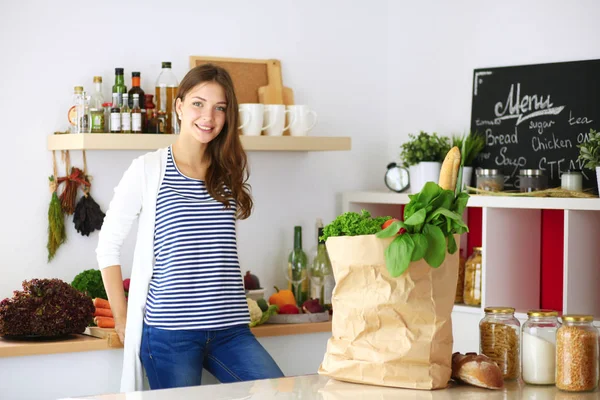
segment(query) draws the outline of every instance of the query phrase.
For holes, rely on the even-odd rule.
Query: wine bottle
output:
[[[327,306],[331,306],[331,300],[333,288],[335,284],[333,274],[331,263],[324,240],[320,239],[323,234],[323,229],[321,226],[318,230],[318,243],[316,255],[312,262],[310,272],[310,276],[311,298],[315,299],[319,299],[321,305]]]
[[[307,274],[308,260],[307,256],[302,247],[302,226],[294,226],[294,247],[288,258],[288,276],[289,288],[294,294],[298,307],[301,307],[304,302],[308,299],[309,289],[309,283]]]

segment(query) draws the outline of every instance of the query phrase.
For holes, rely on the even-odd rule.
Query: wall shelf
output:
[[[581,210],[600,211],[600,198],[545,198],[523,197],[471,195],[468,206],[473,207],[499,208],[514,209],[538,209]],[[409,202],[408,194],[389,192],[368,191],[366,192],[348,192],[343,194],[344,204],[352,203],[369,204],[403,205]]]
[[[173,143],[177,136],[168,134],[55,134],[48,137],[48,150],[152,150],[166,147]],[[298,137],[288,136],[271,137],[267,136],[241,136],[242,145],[246,151],[342,151],[351,150],[351,137],[329,137],[307,136]]]

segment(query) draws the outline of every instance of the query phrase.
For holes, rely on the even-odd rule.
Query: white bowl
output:
[[[246,296],[256,301],[262,298],[264,298],[265,290],[264,288],[260,288],[262,289],[250,290],[246,291]]]

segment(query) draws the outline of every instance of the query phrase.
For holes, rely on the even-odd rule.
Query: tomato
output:
[[[388,220],[384,222],[384,223],[382,226],[382,230],[387,228],[390,225],[396,221],[400,221],[399,220],[395,218],[392,218]],[[402,234],[406,232],[407,231],[403,228],[400,228],[400,229],[397,234],[401,235]]]
[[[391,218],[383,223],[382,228],[383,229],[385,229],[394,222],[399,220],[395,218]]]

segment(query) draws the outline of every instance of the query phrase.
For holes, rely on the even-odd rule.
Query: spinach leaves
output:
[[[391,276],[396,277],[405,272],[411,262],[423,259],[433,268],[437,268],[444,262],[446,253],[454,254],[457,250],[457,244],[453,235],[467,233],[468,229],[462,218],[469,197],[467,193],[459,191],[458,196],[451,190],[445,190],[433,182],[428,182],[420,193],[409,195],[410,201],[406,206],[404,212],[404,221],[395,221],[385,229],[375,234],[379,238],[389,238],[395,236],[402,227],[407,231],[396,237],[385,250],[386,266]]]

